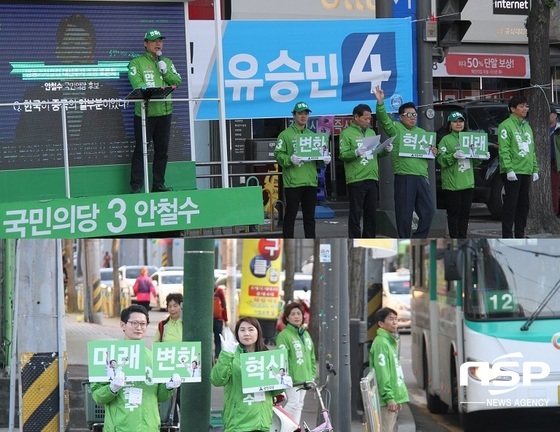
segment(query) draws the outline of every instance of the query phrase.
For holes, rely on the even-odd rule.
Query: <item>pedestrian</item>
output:
[[[181,385],[181,377],[177,374],[173,374],[170,381],[166,383],[155,384],[151,382],[152,360],[152,352],[145,347],[146,361],[146,381],[127,382],[123,371],[118,371],[113,379],[109,382],[101,382],[93,383],[91,389],[93,398],[96,403],[104,406],[105,410],[104,423],[104,430],[131,432],[159,432],[161,423],[158,404],[169,399],[175,389]],[[142,305],[132,305],[121,312],[120,324],[125,340],[140,340],[144,338],[149,321],[148,311]]]
[[[288,372],[294,382],[299,382],[314,381],[316,376],[316,359],[313,341],[304,324],[304,315],[305,311],[302,305],[298,302],[291,302],[284,307],[283,320],[286,326],[284,330],[277,335],[276,342],[277,348],[288,350]],[[306,390],[302,388],[287,387],[285,391],[287,398],[287,403],[284,408],[292,417],[296,423],[300,424],[301,414],[303,409]]]
[[[302,136],[312,137],[314,133],[306,127],[311,111],[306,102],[297,102],[292,111],[293,123],[278,136],[274,154],[276,160],[282,168],[282,177],[285,199],[285,212],[283,220],[283,238],[294,238],[294,226],[300,203],[302,211],[304,232],[305,238],[315,238],[315,208],[317,197],[318,180],[317,175],[317,167],[331,162],[331,155],[324,156],[324,161],[304,161],[296,152],[297,139]]]
[[[459,133],[463,132],[465,127],[465,117],[458,111],[449,113],[447,127],[449,133],[444,136],[438,144],[437,161],[441,168],[441,179],[447,215],[448,229],[450,238],[466,238],[474,189],[474,166],[481,165],[482,159],[470,159],[460,148]],[[487,153],[487,160],[491,155]]]
[[[108,251],[106,251],[103,258],[103,267],[106,268],[110,268],[111,266],[111,257]]]
[[[426,158],[400,156],[399,151],[404,148],[403,135],[407,133],[426,133],[423,129],[417,126],[417,111],[413,102],[404,103],[398,108],[398,112],[400,121],[392,121],[387,114],[384,102],[384,92],[380,86],[376,86],[375,93],[377,101],[376,114],[381,126],[390,137],[395,137],[393,143],[396,148],[391,152],[394,177],[394,200],[397,237],[402,238],[424,238],[428,236],[435,210],[434,200],[429,182],[428,165]],[[418,223],[416,231],[412,234],[412,223],[414,211],[418,217]],[[428,151],[435,156],[437,152],[437,147],[433,147]]]
[[[500,170],[505,192],[503,201],[502,220],[502,238],[524,238],[530,202],[529,195],[531,182],[537,181],[539,177],[532,129],[526,119],[529,108],[525,96],[513,96],[507,104],[511,115],[499,125],[498,130],[499,160]]]
[[[128,76],[133,89],[173,86],[180,86],[182,79],[170,58],[162,57],[163,43],[164,37],[158,29],[152,29],[145,32],[144,43],[145,53],[131,60],[128,66]],[[146,127],[146,141],[153,140],[154,154],[152,171],[153,175],[152,184],[152,192],[164,192],[172,190],[165,186],[165,176],[168,157],[168,150],[170,138],[172,108],[171,95],[168,95],[165,101],[150,101],[147,108]],[[136,102],[135,107],[134,128],[136,144],[132,158],[130,186],[132,193],[140,193],[144,182],[143,147],[142,122],[142,102]]]
[[[353,120],[341,133],[339,138],[340,146],[340,158],[344,163],[344,167],[349,201],[348,238],[376,238],[376,209],[379,193],[378,156],[387,156],[391,151],[393,147],[391,143],[380,153],[373,154],[372,149],[367,149],[363,144],[364,138],[377,136],[375,132],[371,127],[372,111],[367,104],[360,104],[353,108]]]
[[[553,212],[555,215],[560,217],[560,163],[557,162],[560,160],[560,126],[558,123],[558,112],[555,107],[551,107],[549,118],[550,156],[551,154],[551,171],[550,169]]]
[[[148,310],[150,309],[150,305],[152,297],[156,298],[157,294],[155,288],[150,277],[148,277],[148,270],[145,266],[140,269],[140,275],[135,281],[133,287],[133,291],[136,297],[136,303],[142,305]]]
[[[369,368],[375,371],[379,393],[381,410],[381,432],[393,432],[398,414],[402,409],[403,404],[409,401],[407,389],[405,384],[403,371],[399,360],[398,343],[398,319],[396,310],[386,307],[377,311],[374,316],[374,320],[379,326],[370,351],[369,360]]]
[[[224,325],[224,322],[227,326],[228,318],[226,300],[224,291],[221,286],[216,285],[214,288],[213,329],[214,343],[214,363],[217,359],[221,351],[221,336]]]
[[[263,338],[261,327],[257,319],[250,317],[242,317],[237,322],[235,328],[235,336],[226,326],[222,340],[222,349],[217,362],[211,371],[210,380],[213,385],[219,387],[224,387],[223,423],[226,431],[245,432],[269,432],[272,424],[273,410],[273,397],[282,391],[272,391],[247,394],[242,393],[240,354],[245,353],[258,352],[268,350]]]

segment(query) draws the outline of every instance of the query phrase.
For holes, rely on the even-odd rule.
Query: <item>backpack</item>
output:
[[[220,294],[222,293],[215,292],[214,295],[213,311],[213,315],[214,319],[223,319],[223,315],[222,312],[225,307],[223,295]]]
[[[158,323],[159,337],[159,342],[163,342],[164,327],[170,319],[169,315],[165,320],[161,321]]]

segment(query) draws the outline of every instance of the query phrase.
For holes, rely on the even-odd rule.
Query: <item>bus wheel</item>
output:
[[[461,412],[460,415],[461,424],[464,432],[485,432],[485,425],[483,419],[483,413],[478,412],[474,412],[470,413]]]
[[[430,413],[437,414],[445,414],[448,410],[448,406],[436,395],[430,393],[430,388],[429,384],[430,380],[428,376],[429,372],[428,371],[427,354],[424,346],[423,355],[423,364],[424,384],[424,388],[426,393],[427,407]]]

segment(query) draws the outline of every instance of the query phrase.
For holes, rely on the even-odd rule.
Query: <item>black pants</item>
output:
[[[518,180],[514,181],[509,181],[506,174],[501,174],[503,184],[505,193],[503,205],[502,218],[502,238],[525,238],[525,231],[529,209],[529,194],[532,177],[531,175],[516,174]]]
[[[214,318],[213,323],[214,348],[214,358],[216,359],[218,358],[221,351],[221,341],[220,336],[222,332],[223,328],[223,320]]]
[[[152,189],[165,185],[165,175],[168,158],[168,151],[170,138],[171,118],[171,114],[163,116],[146,118],[146,138],[148,142],[153,141],[154,153],[152,171],[153,175],[152,184]],[[135,147],[132,159],[130,184],[132,189],[141,188],[144,183],[143,156],[143,145],[141,117],[134,116]]]
[[[315,238],[315,207],[316,203],[317,187],[309,186],[290,188],[284,188],[286,207],[283,223],[283,238],[294,238],[294,227],[300,203],[302,208],[304,232],[305,238]]]
[[[447,215],[448,228],[450,238],[467,238],[468,225],[474,189],[471,188],[457,191],[444,190]]]
[[[376,208],[378,197],[378,182],[374,180],[364,180],[347,184],[347,188],[349,199],[348,238],[376,238]],[[360,227],[363,215],[363,228]]]
[[[418,175],[394,175],[394,194],[395,214],[397,230],[397,234],[399,238],[427,238],[435,211],[434,203],[429,183],[425,177]],[[414,210],[417,214],[419,219],[417,228],[413,236],[412,233],[412,221]]]

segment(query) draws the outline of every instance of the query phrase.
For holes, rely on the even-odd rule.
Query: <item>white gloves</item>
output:
[[[532,175],[532,179],[533,181],[537,181],[539,178],[539,177],[538,173],[533,173]]]
[[[329,155],[326,156],[325,155],[323,160],[326,165],[328,165],[331,161],[331,156]]]
[[[363,146],[356,148],[355,155],[358,157],[364,157],[367,152],[367,151],[364,146]]]
[[[162,60],[161,59],[158,63],[158,66],[162,74],[166,74],[167,72],[167,67],[166,63]]]
[[[491,156],[489,151],[488,153],[487,151],[486,156],[486,160],[489,160]]]
[[[220,334],[220,337],[223,351],[233,354],[236,350],[239,344],[235,338],[229,327],[224,327],[222,334]]]
[[[180,375],[176,373],[174,373],[170,381],[166,383],[166,388],[169,390],[177,388],[181,385],[182,381]]]
[[[454,154],[453,157],[459,160],[463,160],[467,158],[466,157],[465,153],[461,150],[457,150]]]
[[[507,180],[510,181],[517,181],[518,179],[515,173],[516,172],[511,171],[507,173]]]
[[[388,152],[392,152],[393,148],[393,144],[391,143],[392,144],[388,144],[385,148],[386,151]]]
[[[116,374],[112,381],[110,383],[110,389],[113,393],[117,393],[121,388],[125,387],[125,377],[124,372],[120,371],[116,373]]]
[[[294,166],[301,166],[303,163],[302,159],[298,156],[296,154],[292,154],[292,155],[290,158],[291,161]]]

